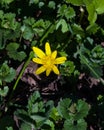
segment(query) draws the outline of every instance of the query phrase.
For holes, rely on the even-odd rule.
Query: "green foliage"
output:
[[[7,130],[13,130],[13,128],[11,127],[7,127]]]
[[[94,34],[98,32],[97,31],[101,28],[95,23],[90,25],[86,28],[86,33],[90,34]]]
[[[91,62],[92,62],[99,65],[104,65],[104,48],[100,45],[95,46],[91,51],[90,54],[90,58]]]
[[[68,26],[65,20],[63,19],[62,19],[57,23],[56,28],[57,30],[61,25],[61,31],[64,33],[68,31]]]
[[[81,55],[80,56],[80,57],[82,65],[87,65],[84,67],[88,67],[88,68],[90,72],[90,75],[91,73],[93,77],[100,79],[100,78],[102,75],[102,71],[100,67],[98,66],[93,66],[92,62],[91,64],[90,62],[85,56]]]
[[[12,118],[8,115],[4,116],[0,121],[0,129],[3,130],[8,130],[8,129],[12,130],[11,126],[15,125],[14,124],[14,122]]]
[[[31,125],[24,123],[23,122],[20,128],[20,130],[31,130],[32,129]]]
[[[49,1],[48,6],[50,8],[55,9],[55,2],[53,1]]]
[[[68,130],[70,127],[70,130],[86,130],[87,125],[85,121],[82,119],[78,120],[77,123],[75,122],[72,121],[74,120],[67,120],[65,121],[63,130]]]
[[[7,5],[14,1],[15,0],[1,0],[0,3],[0,4],[5,5]]]
[[[91,24],[95,23],[95,22],[97,19],[97,14],[95,10],[94,4],[92,2],[90,3],[86,6],[86,7],[88,11],[89,15],[88,14],[88,19],[90,23]]]
[[[88,1],[90,0],[78,0],[80,1],[74,0],[66,0],[67,3],[70,3],[76,6],[84,6],[85,5],[89,15],[88,14],[88,19],[90,23],[91,24],[95,23],[97,19],[97,15],[102,14],[104,13],[104,1],[102,0],[100,0],[100,2],[96,0]]]
[[[71,4],[79,6],[84,4],[83,0],[64,0],[68,3],[72,3]]]
[[[50,118],[52,118],[55,122],[62,119],[61,115],[59,113],[57,108],[55,107],[53,107],[50,114]]]
[[[16,14],[9,12],[11,13],[4,13],[4,11],[2,10],[0,10],[0,36],[1,34],[0,40],[1,44],[0,45],[0,49],[3,49],[5,46],[7,42],[7,40],[11,40],[10,39],[14,40],[20,36],[20,23],[16,21]]]
[[[84,130],[85,128],[86,130],[87,124],[84,119],[87,115],[89,110],[89,107],[87,103],[82,100],[78,100],[77,102],[74,102],[69,98],[64,99],[59,101],[59,103],[57,107],[54,107],[54,106],[51,101],[44,103],[41,98],[39,92],[34,92],[30,97],[28,101],[27,110],[28,111],[20,110],[16,111],[15,114],[17,116],[23,121],[21,125],[21,126],[20,130],[35,128],[35,129],[50,130],[55,130],[55,122],[57,122],[63,119],[65,119],[64,123],[63,130],[66,129],[65,130],[69,127],[73,130],[82,128],[80,129]]]
[[[29,5],[34,4],[36,4],[40,1],[38,0],[30,0],[29,3]]]
[[[77,103],[73,103],[72,100],[71,100],[68,98],[61,100],[58,105],[58,109],[61,116],[66,119],[70,119],[77,120],[82,119],[87,116],[88,112],[89,109],[88,104],[81,100],[77,100],[79,101]]]
[[[67,119],[71,117],[70,116],[68,110],[71,104],[71,100],[68,98],[66,99],[64,99],[59,102],[58,106],[58,110],[60,114],[62,117]]]
[[[46,103],[43,102],[40,96],[39,92],[36,91],[33,95],[31,95],[28,101],[27,110],[27,111],[22,110],[18,110],[15,114],[22,120],[26,123],[26,122],[30,124],[29,125],[28,127],[29,127],[33,128],[32,127],[36,129],[38,129],[42,127],[46,127],[44,126],[48,125],[48,127],[54,127],[54,124],[49,120],[49,116],[52,108],[53,107],[53,103],[54,102],[50,101]],[[21,127],[25,127],[26,125],[25,123],[23,126],[23,123]]]
[[[98,0],[93,0],[93,3],[95,7],[95,9],[97,13],[97,14],[101,14],[104,13],[104,1],[102,0],[99,1],[101,2],[96,1]]]
[[[91,24],[92,24],[93,22],[94,24],[97,19],[97,15],[99,14],[103,14],[104,12],[104,1],[103,0],[99,0],[101,1],[99,2],[96,0],[92,0],[91,2],[86,0],[84,1],[86,6],[86,7],[89,14],[88,19]]]
[[[3,82],[10,82],[15,78],[16,74],[15,70],[11,67],[11,68],[8,66],[6,62],[4,62],[0,68],[0,84],[2,85]]]
[[[80,58],[82,66],[85,68],[87,67],[89,71],[92,76],[98,79],[101,79],[102,74],[103,76],[102,65],[104,65],[103,60],[103,54],[104,48],[100,45],[95,46],[92,50],[89,50],[83,46],[82,45],[81,49],[79,53],[80,53]],[[104,82],[102,81],[101,81],[102,83]]]
[[[69,128],[72,130],[77,130],[75,129],[81,130],[79,129],[83,130],[86,130],[87,125],[84,119],[84,117],[86,117],[88,113],[89,109],[89,107],[87,103],[81,100],[77,100],[79,101],[75,103],[73,101],[68,98],[61,100],[58,105],[58,110],[61,116],[66,119],[64,123],[64,127],[63,130],[67,130]]]
[[[16,22],[15,18],[15,14],[11,13],[6,13],[4,16],[2,13],[1,21],[2,19],[1,26],[2,27],[6,29],[9,29],[16,30],[17,26],[18,26],[18,22]]]
[[[73,8],[69,6],[68,6],[65,4],[61,5],[63,6],[60,5],[58,11],[58,18],[59,16],[64,17],[68,20],[74,17],[75,17],[75,12]]]
[[[2,90],[0,87],[0,96],[5,97],[7,94],[9,90],[8,86],[4,86],[4,88]]]
[[[15,43],[9,43],[6,48],[8,54],[10,58],[13,58],[15,60],[22,61],[24,58],[25,60],[26,54],[24,51],[17,52],[19,51],[17,49],[19,48],[19,44],[14,42]]]
[[[78,34],[83,37],[84,35],[84,31],[80,25],[74,24],[72,26],[73,34],[79,35]]]
[[[104,129],[104,95],[103,97],[104,73],[103,69],[104,67],[104,16],[104,0],[60,0],[62,1],[54,0],[0,0],[0,120],[0,129],[5,130],[12,130],[16,128],[18,123],[18,130],[33,130],[31,129],[39,130],[68,130],[70,127],[70,130],[89,130],[91,126],[93,130],[94,129]],[[55,77],[56,76],[45,77],[42,75],[37,76],[36,74],[32,74],[36,68],[30,62],[34,55],[32,51],[32,47],[36,46],[42,49],[43,51],[44,45],[47,40],[51,45],[53,51],[57,49],[58,55],[65,56],[67,57],[67,61],[64,64],[56,66],[60,69],[60,75]],[[49,95],[45,96],[45,101],[43,100],[44,96],[39,96],[45,91]],[[18,121],[14,123],[13,115],[14,111]],[[36,91],[29,97],[28,95],[35,90],[35,88],[40,90],[40,93]],[[30,85],[32,81],[36,82],[36,86],[32,86]],[[22,104],[21,100],[25,102],[28,100],[27,104]],[[55,88],[54,92],[51,91],[50,88]],[[55,100],[51,101],[49,99],[53,99],[53,95]],[[28,70],[27,66],[32,68]],[[50,87],[51,81],[53,86]],[[28,84],[24,83],[24,79]],[[91,107],[89,113],[89,105]],[[75,102],[76,96],[78,98]],[[22,80],[19,84],[19,82],[22,78]],[[73,97],[73,100],[69,97]],[[93,89],[90,87],[94,86]],[[88,92],[85,90],[88,89]],[[49,89],[49,93],[47,92]]]

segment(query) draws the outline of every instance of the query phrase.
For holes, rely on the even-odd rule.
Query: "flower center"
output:
[[[54,59],[50,56],[45,56],[43,59],[43,63],[46,68],[52,68],[54,64]]]

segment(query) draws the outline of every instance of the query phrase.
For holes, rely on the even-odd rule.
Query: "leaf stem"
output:
[[[95,71],[88,63],[87,60],[84,55],[80,54],[80,55],[82,58],[81,57],[82,60],[86,65],[92,72],[100,81],[104,86],[104,81]]]

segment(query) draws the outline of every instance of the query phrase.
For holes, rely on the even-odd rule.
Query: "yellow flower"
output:
[[[33,62],[43,65],[36,70],[36,74],[40,74],[45,71],[46,71],[46,76],[50,76],[49,75],[52,70],[55,74],[59,74],[60,73],[56,65],[59,64],[61,64],[65,62],[66,58],[67,57],[62,57],[56,58],[57,54],[57,51],[56,50],[52,52],[51,51],[50,44],[47,42],[46,41],[45,48],[45,53],[40,49],[36,47],[34,47],[32,48],[34,52],[37,56],[37,58],[33,58],[33,60],[32,58]]]

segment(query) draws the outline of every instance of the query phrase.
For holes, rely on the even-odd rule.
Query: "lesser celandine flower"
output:
[[[40,74],[45,71],[46,71],[46,76],[49,76],[50,72],[52,71],[56,74],[58,75],[60,73],[56,65],[64,63],[66,59],[66,57],[62,57],[56,58],[57,54],[57,51],[56,50],[52,52],[50,46],[51,45],[47,42],[46,41],[45,48],[45,53],[40,49],[36,47],[34,47],[32,48],[34,52],[37,56],[37,58],[33,58],[33,60],[32,58],[33,62],[43,65],[36,70],[36,74]]]

